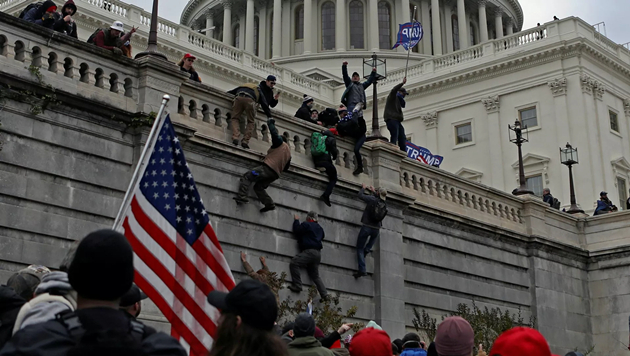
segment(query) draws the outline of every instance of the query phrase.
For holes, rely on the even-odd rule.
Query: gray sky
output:
[[[630,12],[630,0],[520,0],[525,19],[524,29],[535,27],[537,22],[543,23],[552,20],[554,15],[560,18],[572,16],[580,17],[588,23],[593,24],[604,21],[606,24],[607,36],[614,41],[621,44],[630,42],[630,29],[627,25],[627,17]],[[187,0],[161,0],[159,7],[160,16],[179,24],[179,18]],[[146,9],[151,9],[153,0],[127,0],[132,3]]]

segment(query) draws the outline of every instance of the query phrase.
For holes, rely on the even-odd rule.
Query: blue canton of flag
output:
[[[140,189],[147,200],[176,230],[189,244],[193,244],[208,224],[209,218],[198,192],[194,180],[183,153],[181,146],[173,128],[170,117],[167,117],[157,138],[155,146],[147,165],[145,173],[140,183]]]
[[[423,29],[421,23],[415,21],[399,25],[399,31],[397,37],[397,41],[392,49],[394,49],[401,45],[407,50],[408,50],[416,46],[423,37]]]

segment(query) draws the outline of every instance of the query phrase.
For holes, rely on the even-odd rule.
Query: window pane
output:
[[[536,107],[520,110],[519,111],[522,126],[524,127],[526,126],[529,128],[538,126],[537,120],[537,116]]]
[[[350,43],[351,49],[364,49],[364,9],[362,1],[355,0],[355,1],[350,2],[349,6],[350,20]]]
[[[378,5],[378,10],[379,42],[379,49],[391,49],[391,35],[390,14],[390,10],[389,5],[385,2],[380,2]]]
[[[234,27],[233,34],[233,43],[234,47],[239,48],[240,46],[240,25],[238,25]]]
[[[335,48],[335,7],[334,3],[330,2],[326,2],[322,7],[322,50],[331,50]]]
[[[472,141],[472,127],[470,123],[459,126],[457,126],[456,129],[457,140],[456,143],[459,144]]]
[[[295,38],[296,40],[305,38],[304,37],[304,6],[300,5],[296,10],[295,34]]]
[[[543,187],[542,184],[542,175],[536,175],[538,176],[534,176],[526,178],[526,184],[528,189],[532,191],[533,191],[536,196],[542,196]]]
[[[455,51],[459,50],[460,47],[459,42],[459,33],[458,22],[458,18],[455,14],[452,17],[452,22],[453,42],[453,50]]]
[[[470,39],[469,37],[470,46],[472,46],[476,44],[477,42],[475,36],[475,31],[474,27],[472,23],[470,23],[469,31]]]
[[[618,123],[618,119],[617,114],[613,112],[609,112],[610,118],[610,126],[611,130],[618,132],[619,130]]]
[[[626,183],[625,179],[621,178],[617,178],[617,183],[618,191],[620,202],[619,207],[618,205],[619,210],[625,209],[626,205],[627,195]]]

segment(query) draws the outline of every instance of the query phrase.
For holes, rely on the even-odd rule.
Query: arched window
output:
[[[299,5],[295,10],[295,38],[296,40],[303,39],[304,37],[304,7],[303,5]]]
[[[469,37],[470,46],[476,45],[477,43],[476,35],[475,30],[474,24],[472,22],[470,23],[469,34],[470,39]]]
[[[272,10],[269,16],[269,25],[270,23],[269,30],[269,47],[268,49],[269,53],[269,57],[267,58],[272,58],[273,56],[273,12]]]
[[[322,6],[321,15],[322,41],[322,50],[333,50],[335,47],[335,4],[329,1]]]
[[[453,50],[456,51],[460,49],[459,32],[458,22],[458,18],[457,15],[452,15],[452,20],[453,46]]]
[[[364,49],[364,8],[363,3],[359,0],[354,0],[349,3],[349,7],[350,35],[350,45],[351,49]]]
[[[378,15],[379,37],[379,49],[391,49],[392,46],[391,41],[391,20],[390,13],[391,13],[389,4],[384,1],[378,2]]]
[[[259,56],[259,18],[260,17],[256,16],[254,18],[254,54],[257,56]]]
[[[237,24],[233,29],[233,46],[237,48],[240,48],[240,24]]]

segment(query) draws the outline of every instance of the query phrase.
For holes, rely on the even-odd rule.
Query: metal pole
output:
[[[157,43],[158,12],[158,0],[153,0],[153,7],[151,17],[150,29],[148,41],[148,45],[147,49],[143,52],[139,53],[135,56],[135,59],[141,58],[148,55],[157,57],[164,60],[168,60],[164,54],[158,52]]]
[[[518,148],[519,168],[519,182],[520,186],[512,191],[512,195],[516,195],[533,194],[533,192],[527,189],[525,177],[524,170],[522,155],[522,151],[521,147],[523,142],[521,128],[516,126],[514,131],[516,135],[516,144]]]
[[[163,95],[162,103],[146,142],[135,169],[129,186],[126,192],[119,210],[116,216],[113,228],[115,230],[121,222],[124,211],[128,206],[131,195],[139,181],[138,173],[140,172],[141,168],[146,165],[145,158],[148,151],[154,147],[156,134],[162,125],[163,121],[162,116],[167,104],[170,99],[170,95]]]
[[[407,77],[408,65],[411,49],[408,44],[408,50],[407,51],[408,53],[406,61],[405,72],[405,76],[403,77]],[[413,24],[417,8],[417,6],[414,6],[414,8],[413,13],[411,19],[412,27],[413,29]],[[409,37],[409,44],[411,43],[411,37]]]
[[[382,137],[379,126],[378,111],[377,85],[377,81],[375,80],[373,84],[373,118],[372,127],[373,129],[371,137],[376,138],[378,138]]]
[[[580,209],[577,205],[576,200],[574,189],[574,186],[572,172],[572,165],[567,165],[569,169],[570,187],[570,200],[571,204],[570,208],[567,212],[571,214],[580,213],[584,213],[584,211]]]

